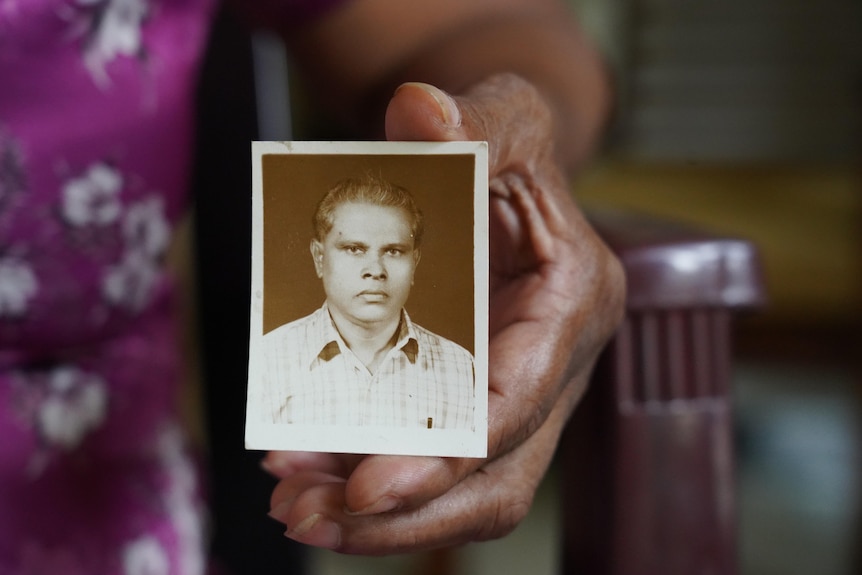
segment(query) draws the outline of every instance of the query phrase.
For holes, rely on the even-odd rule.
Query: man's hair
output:
[[[409,190],[370,173],[358,178],[350,178],[339,181],[326,193],[317,205],[312,221],[315,238],[322,242],[334,225],[334,210],[340,205],[346,203],[359,203],[403,209],[407,213],[415,250],[419,249],[424,231],[424,218]]]

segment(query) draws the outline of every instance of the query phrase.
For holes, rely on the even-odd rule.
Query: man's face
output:
[[[322,242],[313,239],[311,249],[318,277],[322,278],[329,308],[336,318],[342,318],[364,327],[397,319],[408,297],[419,258],[419,251],[415,250],[407,213],[399,208],[361,203],[344,203],[335,208],[332,228]]]

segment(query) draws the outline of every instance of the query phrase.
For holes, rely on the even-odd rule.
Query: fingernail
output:
[[[272,518],[283,523],[286,523],[285,519],[293,503],[293,498],[281,502],[271,509],[268,515]]]
[[[271,452],[260,460],[260,467],[266,472],[276,477],[285,477],[295,471],[294,460],[284,453],[275,452]]]
[[[309,516],[298,524],[292,529],[287,530],[285,534],[289,538],[297,540],[303,543],[319,547],[331,549],[337,548],[340,544],[341,540],[341,531],[339,526],[319,513],[316,513]]]
[[[442,90],[430,84],[418,82],[409,82],[404,85],[411,85],[419,88],[425,91],[435,99],[440,107],[445,124],[450,128],[460,127],[462,119],[460,111],[457,104],[451,96]]]
[[[401,501],[397,498],[389,496],[384,496],[371,505],[359,511],[355,511],[345,510],[352,515],[371,515],[389,512],[401,507]]]

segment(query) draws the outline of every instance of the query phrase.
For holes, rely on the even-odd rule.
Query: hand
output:
[[[403,84],[391,99],[385,119],[388,140],[488,140],[491,200],[489,442],[487,459],[270,452],[263,464],[281,480],[272,494],[272,516],[287,525],[287,536],[302,542],[349,553],[374,554],[401,553],[499,537],[511,531],[528,512],[536,490],[552,458],[559,436],[584,390],[595,359],[622,317],[624,282],[620,266],[591,229],[571,199],[564,174],[555,162],[549,110],[535,88],[514,75],[495,76],[454,98],[426,84]]]

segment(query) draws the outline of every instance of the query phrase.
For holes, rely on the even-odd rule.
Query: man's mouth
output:
[[[360,298],[367,302],[371,303],[375,303],[385,301],[389,296],[385,291],[373,290],[364,290],[358,294]]]

